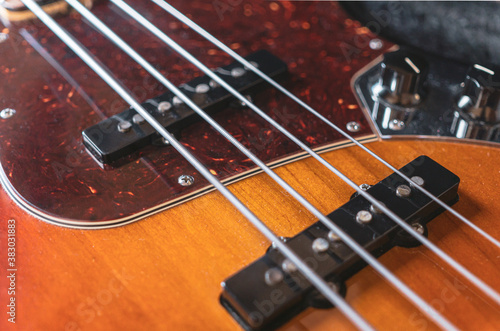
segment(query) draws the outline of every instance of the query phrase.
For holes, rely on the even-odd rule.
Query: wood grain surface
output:
[[[218,302],[221,281],[262,255],[270,243],[218,193],[212,193],[141,221],[120,228],[105,230],[77,230],[61,228],[36,220],[22,211],[2,192],[0,196],[1,219],[0,302],[6,311],[6,225],[8,219],[15,219],[17,228],[17,317],[15,326],[8,322],[4,311],[0,320],[0,330],[239,330],[238,326]],[[462,178],[459,190],[460,200],[454,207],[495,238],[500,238],[498,191],[500,184],[500,150],[491,147],[428,141],[371,142],[370,147],[398,168],[425,153]],[[499,307],[425,248],[394,248],[379,260],[439,311],[463,330],[498,330],[500,326],[500,312]],[[368,266],[348,281],[347,301],[376,327],[382,330],[433,330],[437,327]],[[500,290],[499,251],[449,214],[443,214],[429,223],[429,239],[494,288]],[[229,186],[231,190],[279,235],[292,236],[317,220],[266,176],[262,174]],[[347,201],[353,190],[314,160],[307,159],[276,169],[278,173],[324,213],[329,213]],[[392,173],[358,148],[352,147],[325,154],[327,160],[351,177],[357,184],[374,183]],[[338,311],[309,309],[284,326],[282,330],[349,330],[354,328]]]

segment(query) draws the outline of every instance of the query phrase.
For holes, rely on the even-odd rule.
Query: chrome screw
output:
[[[194,178],[192,176],[188,175],[181,175],[178,179],[178,183],[183,186],[189,186],[193,184],[194,182]]]
[[[409,186],[405,185],[399,185],[396,190],[396,194],[398,197],[407,198],[411,195],[411,189]]]
[[[216,88],[221,86],[214,80],[211,80],[209,82],[209,86],[212,88]]]
[[[365,210],[362,210],[358,212],[356,216],[356,221],[361,224],[365,224],[369,223],[372,219],[373,218],[371,213]]]
[[[322,253],[327,251],[329,247],[329,243],[326,239],[322,238],[318,238],[314,240],[312,244],[312,249],[317,253]]]
[[[419,186],[424,186],[425,182],[424,179],[418,176],[414,176],[410,178],[412,179],[411,180],[416,184]],[[411,186],[414,186],[413,182],[412,184],[411,182]]]
[[[369,47],[374,50],[378,50],[382,48],[383,47],[383,43],[380,39],[376,38],[374,39],[372,39],[369,43]]]
[[[339,290],[338,286],[334,283],[332,282],[328,282],[328,284],[333,291],[338,292]]]
[[[412,228],[418,232],[419,233],[423,235],[425,231],[424,232],[424,228],[421,224],[417,223],[413,223],[415,224],[412,224]]]
[[[195,92],[199,94],[203,94],[207,93],[210,89],[210,86],[206,84],[200,84],[196,86],[195,91]]]
[[[162,114],[166,113],[167,112],[172,108],[172,104],[170,102],[164,101],[159,103],[157,108],[159,113]]]
[[[356,132],[360,131],[361,127],[359,123],[355,121],[352,121],[346,124],[346,126],[347,130],[351,132]]]
[[[181,100],[178,96],[174,96],[172,100],[174,106],[179,106],[183,104],[185,102]]]
[[[374,205],[372,204],[370,207],[370,211],[375,214],[382,214],[383,212],[383,211]],[[385,204],[381,202],[380,203],[385,207]]]
[[[297,271],[297,267],[288,259],[285,259],[282,263],[282,268],[284,272],[289,273],[289,274]]]
[[[333,231],[329,231],[328,235],[328,239],[333,242],[337,242],[341,240],[339,236],[334,233]]]
[[[389,129],[393,130],[394,131],[399,131],[404,129],[405,127],[405,123],[402,121],[397,119],[393,119],[389,124]]]
[[[141,124],[145,122],[145,119],[139,114],[135,114],[132,119],[134,123],[139,124]]]
[[[246,70],[244,68],[240,68],[238,67],[231,70],[231,76],[235,78],[238,78],[242,76],[246,73]]]
[[[131,123],[127,121],[123,121],[123,122],[118,123],[117,128],[119,132],[124,133],[128,132],[132,128],[132,124]]]
[[[365,184],[362,184],[359,186],[361,190],[366,191],[370,188],[372,187],[368,184],[364,183]]]
[[[277,284],[282,281],[284,277],[282,272],[278,269],[276,268],[272,268],[268,270],[267,270],[265,274],[265,281],[267,285],[272,286],[276,285]]]
[[[16,110],[11,108],[4,108],[0,113],[0,117],[4,119],[6,119],[10,118],[16,114]]]

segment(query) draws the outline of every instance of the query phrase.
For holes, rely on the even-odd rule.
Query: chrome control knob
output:
[[[428,70],[428,66],[426,61],[418,56],[406,50],[400,50],[383,55],[385,56],[380,66],[380,71],[378,81],[371,87],[373,99],[378,101],[372,112],[373,118],[380,119],[381,125],[384,129],[388,129],[394,131],[400,131],[405,129],[412,120],[417,105],[422,101],[423,85]]]
[[[500,122],[500,67],[491,65],[485,66],[476,64],[470,67],[462,84],[462,89],[461,93],[457,99],[457,109],[454,113],[454,119],[451,130],[456,137],[461,138],[470,138],[486,140],[495,140],[499,134]]]
[[[378,86],[378,96],[389,104],[402,107],[411,107],[417,104],[421,101],[422,93],[422,86],[427,70],[427,65],[426,61],[415,55],[405,50],[400,50],[385,54],[381,67],[381,71]]]

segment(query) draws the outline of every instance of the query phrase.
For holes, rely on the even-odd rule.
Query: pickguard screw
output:
[[[268,270],[267,270],[265,274],[265,281],[267,285],[272,286],[276,285],[277,284],[282,281],[284,277],[282,272],[278,269],[276,268],[272,268]]]
[[[399,131],[404,129],[405,127],[405,123],[402,121],[397,119],[393,119],[389,124],[389,129],[390,129],[394,131]]]
[[[359,123],[355,121],[352,121],[346,124],[346,126],[347,130],[351,132],[356,132],[360,131],[361,127]]]
[[[424,233],[424,228],[421,224],[417,223],[413,223],[415,224],[412,224],[412,228],[415,230],[419,233],[423,235]]]
[[[0,113],[0,117],[4,119],[6,119],[10,118],[16,114],[16,110],[11,108],[5,108],[7,109],[3,109]]]
[[[178,183],[183,186],[189,186],[193,184],[194,182],[194,178],[192,176],[188,175],[180,175],[178,179]]]
[[[6,33],[0,33],[0,43],[2,43],[6,41],[7,39],[8,41],[9,35]]]
[[[365,210],[362,210],[358,212],[356,216],[356,220],[358,223],[365,224],[371,222],[372,218],[373,218],[371,213]]]
[[[407,198],[411,195],[411,189],[409,186],[405,185],[399,185],[396,190],[396,194],[398,197]]]
[[[376,38],[374,39],[372,39],[369,43],[369,47],[374,50],[378,50],[382,48],[383,47],[383,43],[380,39]]]
[[[161,140],[164,145],[170,145],[170,143],[166,138],[162,137],[162,140]]]
[[[410,178],[412,179],[411,180],[416,184],[419,186],[423,186],[425,183],[424,179],[419,176],[414,176]],[[411,185],[412,186],[414,186],[413,182]]]
[[[329,243],[326,239],[322,238],[318,238],[314,240],[312,244],[312,249],[317,253],[322,253],[327,251],[329,247]]]

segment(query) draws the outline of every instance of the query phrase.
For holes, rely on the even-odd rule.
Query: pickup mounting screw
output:
[[[411,180],[416,184],[419,186],[423,186],[425,183],[424,179],[419,176],[414,176],[410,178],[412,179]],[[411,185],[412,186],[414,186],[413,182]]]
[[[188,175],[180,175],[178,179],[178,183],[183,186],[189,186],[193,184],[195,180],[194,179],[192,176]]]
[[[322,238],[318,238],[314,240],[312,244],[312,249],[317,253],[322,253],[327,251],[329,247],[329,243],[326,239]]]
[[[346,124],[346,126],[347,130],[351,132],[356,132],[360,131],[361,127],[359,123],[355,121],[352,121]]]
[[[407,198],[411,195],[411,189],[409,186],[405,185],[399,185],[396,190],[396,194],[398,197]]]
[[[9,108],[4,108],[0,113],[0,117],[4,119],[6,119],[10,118],[15,115],[16,111],[15,109]]]
[[[265,281],[267,285],[272,286],[276,285],[277,284],[282,281],[284,277],[282,272],[278,269],[276,268],[272,268],[268,270],[267,270],[265,274]]]
[[[285,259],[282,263],[282,267],[283,271],[284,271],[289,274],[297,271],[297,267],[289,259]]]
[[[164,101],[159,103],[157,108],[159,113],[161,114],[165,114],[167,112],[172,108],[172,104],[170,102]]]
[[[328,284],[333,291],[337,292],[339,291],[339,287],[337,286],[338,285],[332,282],[328,282]]]
[[[371,213],[370,212],[365,210],[362,210],[358,212],[356,216],[356,221],[361,224],[366,224],[370,222],[371,222],[372,218],[373,218]]]
[[[413,225],[412,223],[412,228],[420,234],[422,234],[423,235],[425,231],[424,227],[420,224],[418,223],[414,223]]]
[[[117,126],[119,132],[124,133],[128,132],[132,127],[132,124],[130,122],[126,121],[121,121],[123,122],[119,122]]]

